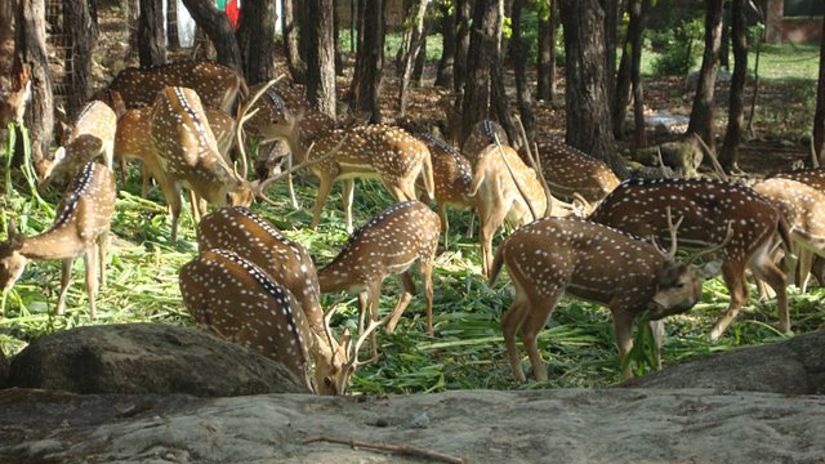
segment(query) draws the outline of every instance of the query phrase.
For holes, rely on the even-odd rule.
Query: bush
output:
[[[653,74],[657,76],[686,75],[692,67],[696,64],[698,53],[701,49],[701,41],[703,34],[703,26],[700,20],[695,20],[688,22],[683,22],[673,30],[659,31],[650,35],[650,41],[653,51],[657,51],[661,54],[652,61]]]

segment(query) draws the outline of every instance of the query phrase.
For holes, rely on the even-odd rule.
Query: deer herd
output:
[[[603,162],[556,140],[515,151],[500,126],[488,119],[477,124],[461,150],[430,133],[385,124],[367,124],[355,117],[341,123],[313,108],[293,86],[278,80],[248,88],[238,72],[212,62],[182,62],[149,69],[126,69],[78,113],[63,145],[37,168],[41,185],[70,181],[51,228],[38,235],[24,238],[10,220],[7,240],[0,245],[0,287],[6,291],[20,278],[28,261],[60,259],[63,267],[56,313],[64,312],[73,259],[84,256],[91,317],[95,317],[95,294],[105,283],[106,254],[117,189],[113,169],[116,160],[123,174],[130,159],[143,163],[144,195],[151,177],[159,186],[171,214],[171,240],[176,241],[182,189],[187,189],[197,229],[199,255],[179,270],[182,299],[197,325],[281,362],[317,394],[344,394],[358,365],[361,346],[370,338],[371,360],[378,358],[377,328],[392,332],[417,291],[410,268],[417,264],[426,298],[427,333],[434,336],[432,280],[441,232],[448,233],[447,206],[471,211],[479,216],[482,271],[492,285],[506,265],[516,295],[500,321],[515,380],[525,381],[515,336],[522,338],[536,380],[548,378],[535,338],[564,294],[609,307],[621,359],[632,350],[634,322],[643,314],[661,336],[661,318],[690,310],[701,299],[704,280],[720,272],[730,293],[730,305],[709,333],[712,340],[720,338],[748,298],[748,270],[762,287],[767,284],[775,295],[781,331],[791,331],[786,289],[789,279],[804,291],[813,262],[825,253],[825,168],[785,172],[749,185],[705,178],[620,181]],[[317,227],[333,184],[340,180],[349,239],[333,261],[317,271],[309,252],[249,208],[256,198],[269,202],[266,187],[287,175],[295,207],[292,173],[305,167],[319,181],[311,226]],[[352,215],[355,178],[376,178],[398,202],[355,230]],[[336,308],[322,309],[320,294],[341,291],[357,293],[360,309],[357,338],[346,328],[337,337],[331,323]],[[277,141],[288,146],[285,171],[267,170],[265,179],[248,180],[246,139],[256,140],[260,151]],[[19,75],[1,108],[4,118],[20,121],[30,94],[27,74]],[[404,289],[393,311],[382,319],[379,304],[383,280],[397,274]],[[516,229],[493,253],[493,237],[505,223]],[[676,259],[679,248],[696,250],[688,260]],[[697,258],[714,255],[719,260],[700,262]],[[208,214],[208,203],[218,208]]]

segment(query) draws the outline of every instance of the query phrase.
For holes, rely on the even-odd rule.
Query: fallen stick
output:
[[[440,453],[435,451],[404,445],[395,445],[379,443],[372,443],[357,441],[352,439],[348,440],[324,436],[318,436],[304,441],[303,444],[309,444],[317,442],[327,442],[337,444],[348,445],[353,448],[361,448],[369,450],[384,451],[394,454],[417,457],[425,459],[453,464],[466,464],[464,459]]]

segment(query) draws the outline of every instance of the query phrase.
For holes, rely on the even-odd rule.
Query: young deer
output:
[[[43,160],[43,166],[37,171],[43,173],[41,184],[45,184],[54,178],[59,178],[63,176],[73,176],[77,171],[88,163],[101,157],[108,168],[112,169],[115,135],[117,127],[117,117],[112,108],[102,101],[94,100],[84,106],[76,118],[65,144],[57,149],[52,160]]]
[[[344,290],[359,293],[360,325],[362,328],[365,318],[376,319],[382,284],[388,275],[399,274],[405,290],[387,322],[387,333],[393,332],[402,314],[411,301],[416,288],[408,268],[418,260],[425,292],[428,334],[433,335],[432,310],[433,293],[432,274],[440,227],[438,216],[425,205],[417,201],[408,201],[391,206],[354,232],[337,256],[318,273],[321,292],[326,293]],[[372,353],[377,356],[377,346],[373,335]]]
[[[553,194],[565,198],[571,198],[577,193],[587,201],[592,203],[600,201],[621,183],[614,173],[605,163],[555,139],[551,140],[538,145],[538,153],[544,175]]]
[[[65,307],[65,302],[71,276],[71,267],[75,258],[84,255],[87,294],[89,299],[90,317],[95,318],[97,285],[95,273],[98,266],[100,287],[105,286],[106,279],[105,266],[111,219],[115,205],[116,193],[113,172],[105,166],[90,161],[75,176],[58,208],[55,220],[49,230],[37,236],[23,237],[17,233],[13,221],[9,222],[8,241],[0,245],[0,289],[9,290],[19,278],[30,260],[58,259],[62,261],[61,288],[55,314],[63,314]]]
[[[786,178],[776,177],[760,182],[753,186],[753,190],[775,201],[789,223],[795,251],[799,259],[799,274],[796,284],[804,294],[807,288],[807,282],[814,256],[825,258],[825,211],[822,207],[825,203],[825,193],[801,182]],[[787,270],[789,274],[794,270],[791,265]]]
[[[633,345],[632,329],[634,320],[647,309],[652,320],[656,321],[670,315],[687,311],[701,299],[703,280],[718,271],[719,263],[709,263],[701,269],[675,261],[677,224],[670,222],[671,250],[666,254],[656,246],[607,227],[576,218],[544,218],[516,230],[499,248],[492,266],[489,282],[493,286],[502,266],[506,264],[516,293],[511,307],[503,315],[501,325],[513,373],[517,381],[525,381],[516,345],[516,333],[520,335],[529,355],[535,378],[540,381],[547,381],[547,373],[536,343],[536,337],[565,293],[609,307],[612,314],[615,335],[621,359],[626,357]],[[633,377],[629,364],[623,373],[625,379]],[[694,256],[712,252],[713,248]]]
[[[232,113],[238,100],[248,93],[245,81],[241,74],[233,69],[215,62],[207,61],[183,61],[147,68],[127,68],[120,72],[109,85],[108,90],[117,91],[123,99],[128,109],[150,106],[154,103],[158,94],[168,86],[191,88],[210,107]]]
[[[733,238],[720,250],[723,254],[722,275],[731,295],[728,309],[711,330],[710,340],[718,340],[749,297],[744,272],[749,266],[755,276],[767,282],[776,291],[781,331],[790,331],[786,291],[786,276],[771,260],[772,237],[778,233],[787,251],[792,250],[787,221],[770,200],[747,187],[727,182],[703,179],[666,179],[653,181],[627,180],[606,197],[590,218],[595,222],[611,226],[635,235],[666,237],[667,227],[665,211],[670,207],[674,215],[685,217],[679,236],[679,244],[685,247],[709,246],[723,241],[729,222],[733,228]]]
[[[492,144],[496,144],[496,137],[501,145],[509,145],[509,140],[506,132],[502,126],[498,123],[488,119],[485,119],[475,124],[464,142],[462,149],[464,156],[474,164],[482,151]]]
[[[264,355],[282,363],[313,391],[320,394],[344,394],[353,373],[362,364],[358,359],[358,352],[364,340],[379,324],[371,324],[353,345],[347,330],[342,336],[340,344],[335,344],[329,325],[329,316],[324,321],[324,338],[338,347],[334,357],[320,349],[318,335],[312,331],[305,316],[292,292],[251,261],[229,250],[213,249],[204,251],[181,269],[179,279],[183,302],[197,323],[220,336],[260,352]],[[336,365],[334,359],[350,359],[343,364]]]

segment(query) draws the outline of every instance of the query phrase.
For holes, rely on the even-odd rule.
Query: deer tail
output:
[[[495,283],[504,263],[504,255],[507,242],[506,241],[498,247],[496,252],[494,260],[490,270],[490,275],[488,280],[488,284],[491,288]]]

